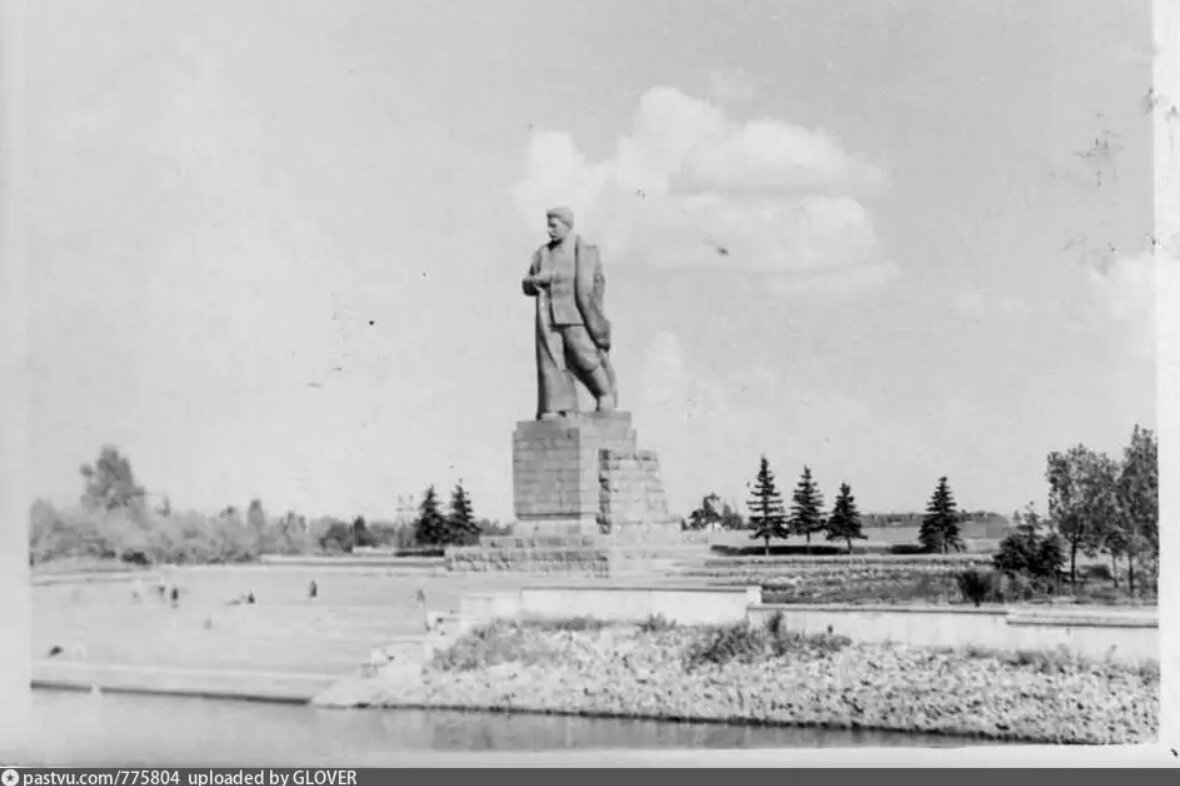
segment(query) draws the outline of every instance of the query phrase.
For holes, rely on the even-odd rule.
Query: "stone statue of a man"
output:
[[[569,208],[559,207],[547,211],[549,241],[534,253],[531,266],[522,282],[524,293],[536,299],[536,348],[538,391],[537,419],[550,419],[577,412],[575,379],[581,382],[596,399],[596,411],[613,411],[617,397],[615,380],[609,357],[611,343],[610,324],[602,311],[605,281],[598,249],[572,232],[575,217]]]

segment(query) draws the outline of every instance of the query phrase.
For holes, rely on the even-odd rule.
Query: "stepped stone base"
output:
[[[513,571],[572,574],[602,577],[651,573],[670,561],[665,551],[681,549],[686,540],[678,520],[669,513],[656,452],[639,449],[629,413],[618,411],[609,413],[588,413],[552,420],[519,422],[515,430],[513,475],[516,524],[513,537],[482,537],[479,546],[447,548],[445,562],[449,571]]]
[[[608,413],[590,413],[547,421],[525,421],[518,423],[514,436],[513,466],[516,533],[520,535],[608,535],[622,539],[662,539],[679,532],[679,523],[669,514],[656,452],[638,449],[630,413],[619,411]]]
[[[621,541],[609,535],[577,536],[504,537],[482,538],[479,546],[447,547],[445,559],[447,570],[461,572],[489,572],[508,571],[538,574],[555,574],[605,578],[642,575],[649,578],[655,574],[674,574],[677,562],[698,562],[708,554],[708,545],[689,538],[666,538],[662,541]]]

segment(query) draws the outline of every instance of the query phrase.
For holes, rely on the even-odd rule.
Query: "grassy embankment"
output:
[[[960,588],[959,575],[973,568],[985,574],[989,585],[982,602],[992,604],[1015,603],[1069,603],[1103,605],[1156,605],[1156,585],[1142,574],[1135,598],[1128,597],[1126,569],[1113,571],[1105,556],[1081,556],[1077,584],[1064,580],[1052,584],[1005,576],[992,570],[992,557],[998,549],[1000,533],[995,522],[964,523],[965,552],[945,555],[916,553],[917,528],[897,526],[866,529],[867,541],[854,541],[852,555],[842,554],[846,546],[815,542],[807,554],[798,553],[806,548],[802,542],[772,546],[770,557],[762,556],[760,544],[752,544],[746,532],[715,533],[711,538],[713,557],[689,571],[688,576],[718,584],[758,584],[763,587],[765,603],[971,603]]]
[[[418,706],[764,724],[867,728],[1054,743],[1145,743],[1158,735],[1158,665],[1129,666],[1083,661],[1059,652],[998,652],[972,648],[958,650],[858,643],[834,635],[801,635],[772,620],[767,626],[679,627],[654,619],[642,625],[609,625],[586,619],[559,623],[498,623],[469,632],[420,669],[402,664],[372,679],[342,681],[317,701],[326,706]]]

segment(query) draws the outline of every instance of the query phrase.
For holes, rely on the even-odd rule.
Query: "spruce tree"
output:
[[[770,469],[767,458],[763,455],[753,491],[753,496],[747,503],[750,510],[749,524],[754,531],[751,536],[752,539],[762,538],[765,543],[765,554],[769,556],[770,538],[775,537],[785,539],[788,535],[784,505],[781,493],[777,489],[773,473]]]
[[[842,483],[831,514],[827,522],[827,540],[834,540],[845,539],[848,545],[848,554],[852,553],[852,539],[868,539],[861,531],[860,515],[857,509],[849,484]]]
[[[446,544],[447,528],[447,523],[440,511],[437,497],[433,484],[427,490],[422,502],[419,507],[419,515],[415,523],[415,539],[419,545],[442,545]]]
[[[478,541],[480,531],[473,512],[471,501],[460,480],[453,491],[450,504],[450,510],[447,520],[447,542],[454,544],[470,544]]]
[[[959,531],[959,518],[947,478],[941,477],[928,505],[926,514],[923,518],[919,534],[919,540],[925,551],[935,553],[947,553],[952,549],[960,551],[964,548]]]
[[[809,550],[811,534],[824,530],[825,525],[822,510],[823,502],[821,493],[812,478],[810,468],[805,465],[801,478],[794,491],[790,516],[788,520],[788,529],[793,534],[804,535]]]

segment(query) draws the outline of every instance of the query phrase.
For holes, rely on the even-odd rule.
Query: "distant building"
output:
[[[418,500],[412,495],[403,495],[399,494],[397,498],[397,505],[396,509],[395,522],[399,524],[408,524],[413,522],[417,518],[418,512]]]

